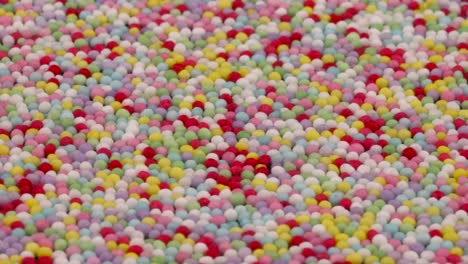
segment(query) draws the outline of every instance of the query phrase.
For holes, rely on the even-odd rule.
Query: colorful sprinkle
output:
[[[96,1],[0,0],[0,263],[87,263],[92,264],[207,263],[337,263],[468,263],[468,5],[462,0],[355,0],[351,1],[297,0],[290,1],[268,0],[172,0]]]

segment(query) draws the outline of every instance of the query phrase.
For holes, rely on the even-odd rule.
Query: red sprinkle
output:
[[[408,159],[409,160],[410,160],[415,157],[417,156],[417,152],[413,148],[409,147],[405,149],[404,149],[402,153],[402,155]]]
[[[237,80],[239,80],[242,76],[241,77],[240,73],[236,72],[231,72],[228,77],[228,80],[232,82],[237,82]]]
[[[429,234],[432,238],[433,237],[437,236],[442,237],[442,234],[440,230],[435,229],[430,231],[429,230]]]
[[[35,261],[37,260],[33,257],[25,257],[23,258],[21,263],[24,264],[33,264],[40,263]]]
[[[54,74],[55,75],[63,74],[62,73],[62,69],[57,65],[50,65],[48,70]]]
[[[118,168],[122,169],[121,168],[123,167],[120,161],[116,160],[111,160],[108,165],[108,169],[112,170]]]
[[[367,232],[367,236],[369,240],[372,240],[374,236],[375,236],[379,233],[376,231],[377,230],[371,229]]]
[[[43,173],[47,173],[49,171],[53,170],[53,169],[52,165],[46,162],[43,163],[38,166],[38,170],[42,171]]]
[[[128,248],[128,252],[131,252],[136,254],[139,255],[143,252],[143,248],[141,246],[137,245],[133,245]]]
[[[142,154],[147,158],[152,158],[156,155],[156,151],[152,148],[150,147],[146,147],[145,149],[144,147]]]
[[[442,192],[443,191],[437,190],[433,192],[431,196],[434,198],[439,199],[440,199],[446,195]]]
[[[339,205],[343,207],[348,210],[349,210],[352,204],[352,201],[351,200],[347,198],[343,198],[340,202]]]

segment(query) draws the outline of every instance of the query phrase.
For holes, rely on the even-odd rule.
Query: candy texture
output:
[[[202,263],[272,263],[385,263],[468,263],[468,4],[459,0],[284,0],[118,0],[53,1],[49,0],[0,0],[0,263],[87,263],[91,264]]]

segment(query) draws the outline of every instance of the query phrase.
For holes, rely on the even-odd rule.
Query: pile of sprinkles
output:
[[[462,0],[171,0],[53,0],[0,0],[0,263],[143,264],[155,263],[218,264],[380,263],[385,264],[468,263],[468,3]]]

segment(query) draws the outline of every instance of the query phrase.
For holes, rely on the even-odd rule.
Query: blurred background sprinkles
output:
[[[309,263],[393,264],[468,263],[468,4],[462,0],[303,0],[185,0],[130,0],[98,1],[0,0],[0,264],[67,263],[111,264],[184,263],[260,263],[264,264]]]

